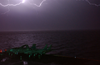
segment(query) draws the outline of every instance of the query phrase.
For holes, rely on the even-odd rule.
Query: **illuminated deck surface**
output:
[[[38,65],[100,65],[100,60],[92,60],[79,58],[69,57],[54,55],[42,55],[40,60],[37,56],[34,58],[33,57],[29,58],[28,55],[23,54],[10,56],[9,55],[8,53],[3,53],[3,55],[0,55],[0,65],[35,65],[33,64]],[[22,56],[22,60],[20,60],[20,56]],[[7,60],[2,60],[5,59]],[[27,62],[24,62],[25,61]]]

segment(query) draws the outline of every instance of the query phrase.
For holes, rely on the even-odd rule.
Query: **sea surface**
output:
[[[83,58],[92,59],[100,60],[100,31],[90,31],[86,30],[88,31],[40,31],[24,32],[0,32],[0,49],[5,50],[3,49],[8,49],[16,47],[19,47],[25,44],[28,44],[31,48],[32,44],[36,44],[36,46],[39,50],[40,49],[44,48],[47,43],[49,48],[50,45],[52,45],[52,48],[50,48],[54,50],[46,54],[62,55],[64,56],[75,57]]]

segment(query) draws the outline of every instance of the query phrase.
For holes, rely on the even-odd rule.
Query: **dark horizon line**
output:
[[[3,32],[45,32],[48,31],[46,32],[53,31],[100,31],[100,29],[94,29],[96,30],[92,29],[94,30],[90,29],[92,30],[22,30],[10,31],[0,31],[0,33]]]

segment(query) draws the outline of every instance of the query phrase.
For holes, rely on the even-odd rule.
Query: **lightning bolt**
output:
[[[85,1],[87,2],[91,5],[98,6],[100,6],[100,4],[96,5],[98,4],[92,3],[88,0]]]
[[[38,5],[34,3],[29,3],[32,5],[34,5],[38,7],[42,7],[40,6],[47,0],[42,0],[42,2]]]
[[[26,0],[22,0],[22,1],[16,4],[9,4],[10,0],[8,0],[8,4],[4,5],[1,3],[0,2],[0,6],[4,7],[8,7],[8,8],[9,9],[5,12],[1,14],[5,14],[9,12],[10,12],[10,8],[9,7],[12,6],[17,6],[22,4],[26,2]],[[37,7],[41,7],[42,5],[46,0],[42,0],[39,5],[38,5],[34,3],[29,2],[31,6],[32,5],[33,5]],[[27,0],[27,1],[28,1],[29,0]]]
[[[9,4],[10,0],[6,0],[8,1],[8,4],[4,5],[5,4],[0,3],[0,6],[5,7],[7,7],[8,10],[5,12],[1,14],[5,14],[9,12],[10,12],[10,8],[8,7],[13,6],[14,7],[25,3],[26,1],[26,0],[22,0],[22,1],[16,4]],[[46,0],[42,0],[38,6],[36,3],[33,3],[29,2],[31,6],[32,5],[33,5],[37,7],[41,7],[42,5]],[[85,1],[91,5],[98,6],[100,6],[100,4],[91,3],[89,0],[75,0],[78,1]],[[31,0],[33,1],[35,0]],[[27,0],[28,1],[30,0]]]
[[[25,3],[25,0],[23,0],[22,3]]]
[[[24,0],[22,2],[15,4],[11,4],[3,5],[1,2],[0,5],[4,7],[11,6],[16,6],[22,4]],[[8,1],[9,3],[9,0]]]
[[[86,1],[89,5],[100,6],[100,4],[91,3],[89,0],[75,0],[78,1]]]

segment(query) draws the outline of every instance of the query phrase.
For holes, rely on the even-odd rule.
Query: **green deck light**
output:
[[[35,54],[34,55],[35,57]]]
[[[10,56],[10,53],[9,54]]]
[[[29,59],[30,57],[32,55],[29,55]]]
[[[39,60],[40,59],[40,55],[38,55]]]
[[[22,60],[22,56],[20,56],[20,60]]]

